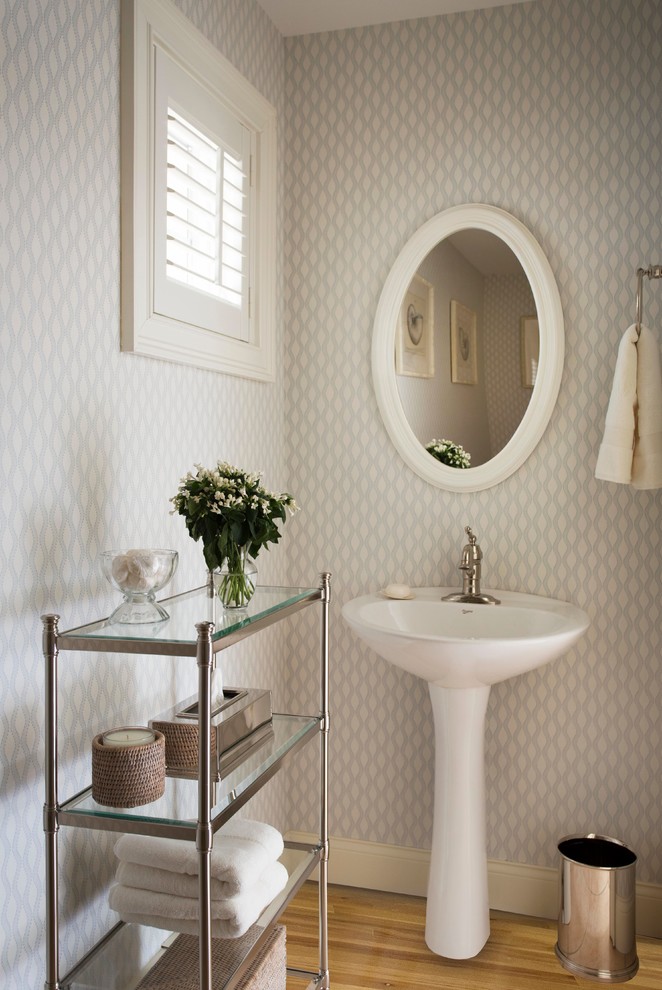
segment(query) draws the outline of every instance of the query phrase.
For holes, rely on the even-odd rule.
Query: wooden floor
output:
[[[425,899],[338,886],[329,886],[329,958],[332,990],[438,990],[572,990],[576,987],[596,988],[600,983],[577,978],[563,969],[555,955],[556,922],[493,912],[490,939],[478,956],[469,960],[454,961],[439,957],[428,950],[424,940]],[[287,927],[287,966],[316,971],[318,967],[317,946],[317,884],[307,883],[281,918]],[[636,976],[625,985],[637,990],[662,990],[662,941],[638,937],[636,946],[641,966]],[[301,990],[307,984],[289,976],[286,990]]]

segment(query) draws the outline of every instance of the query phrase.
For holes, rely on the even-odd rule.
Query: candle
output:
[[[119,748],[154,743],[156,738],[155,734],[151,729],[140,727],[122,727],[103,733],[102,740],[104,746]]]

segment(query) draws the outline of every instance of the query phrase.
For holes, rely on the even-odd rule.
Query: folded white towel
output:
[[[630,484],[639,489],[662,488],[662,382],[659,353],[655,337],[648,328],[642,326],[640,337],[637,341],[636,325],[631,325],[625,333],[619,347],[612,390],[606,416],[603,440],[599,450],[595,471],[595,478],[618,483]]]
[[[233,819],[216,832],[210,857],[212,878],[224,885],[218,892],[220,896],[230,896],[254,885],[268,865],[276,861],[282,853],[284,846],[281,834],[269,824],[243,819]],[[191,876],[198,876],[199,856],[194,843],[173,839],[126,834],[122,836],[115,845],[115,855],[122,861]]]
[[[166,930],[190,933],[198,933],[199,903],[197,897],[187,897],[141,889],[116,883],[109,890],[109,906],[118,912],[122,920],[146,925]],[[238,938],[246,932],[287,883],[288,873],[284,865],[276,861],[268,867],[253,886],[231,897],[211,902],[212,933],[215,937]]]
[[[174,919],[169,917],[139,913],[134,914],[130,912],[122,911],[120,917],[122,921],[148,927],[152,927],[165,931],[199,936],[199,925],[197,920]],[[211,920],[211,938],[226,939],[235,937],[232,932],[227,922]]]
[[[128,887],[133,887],[165,894],[194,898],[198,897],[198,877],[134,863],[120,861],[116,872],[115,879],[118,883]],[[230,896],[239,896],[228,894],[228,888],[227,883],[211,878],[211,897],[213,901],[226,899]]]

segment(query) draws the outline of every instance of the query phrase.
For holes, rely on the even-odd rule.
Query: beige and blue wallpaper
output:
[[[7,990],[38,986],[44,981],[43,802],[43,675],[39,615],[57,610],[64,629],[108,612],[115,599],[95,563],[100,549],[138,543],[175,547],[182,557],[173,592],[201,582],[201,552],[167,510],[179,477],[195,463],[223,457],[264,473],[265,482],[292,490],[302,507],[279,546],[259,558],[261,581],[311,584],[323,568],[333,571],[331,833],[338,836],[426,849],[431,835],[433,760],[431,713],[425,686],[363,648],[339,619],[342,601],[388,582],[455,584],[464,524],[472,524],[484,549],[484,584],[573,600],[592,616],[590,632],[570,654],[550,667],[492,689],[487,723],[488,855],[494,859],[553,866],[559,837],[589,828],[622,838],[638,852],[638,879],[662,885],[662,745],[661,496],[595,481],[593,474],[620,334],[634,318],[635,270],[662,254],[661,135],[662,10],[656,0],[553,0],[335,33],[282,39],[255,0],[177,0],[181,9],[278,108],[280,208],[277,382],[263,385],[119,353],[119,0],[7,0],[1,10],[0,57],[2,88],[0,286],[0,697],[0,973]],[[488,202],[512,212],[533,232],[549,258],[559,286],[566,321],[566,360],[559,402],[540,445],[516,475],[487,492],[459,496],[428,487],[400,461],[380,421],[369,372],[372,322],[383,279],[415,228],[441,210],[462,202]],[[185,665],[158,659],[66,654],[60,665],[60,791],[70,795],[89,779],[89,739],[108,724],[150,715],[194,691],[195,672]],[[261,636],[225,661],[227,680],[273,686],[276,704],[316,707],[317,618],[303,613],[284,629]],[[108,840],[103,834],[62,831],[62,966],[84,952],[107,927]],[[273,781],[257,810],[281,828],[315,828],[317,754],[303,750],[287,777]],[[661,288],[652,282],[643,289],[646,320],[662,330]]]

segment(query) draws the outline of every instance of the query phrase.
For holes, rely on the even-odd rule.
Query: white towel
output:
[[[662,372],[660,362],[660,354],[655,333],[643,326],[637,347],[638,354],[637,371],[637,434],[634,452],[632,471],[632,486],[640,490],[662,489]]]
[[[120,861],[115,876],[115,880],[122,885],[161,893],[193,898],[198,897],[198,877],[134,863]],[[228,885],[212,877],[211,882],[211,897],[213,901],[226,899],[230,896],[238,896],[228,894]]]
[[[595,471],[595,478],[618,483],[630,484],[639,489],[662,488],[662,379],[658,347],[653,333],[644,326],[638,341],[635,324],[626,330],[619,346],[612,390],[606,416],[603,440],[599,450]]]
[[[123,921],[142,924],[166,930],[197,934],[198,930],[199,904],[197,897],[175,896],[171,894],[141,889],[117,883],[110,888],[109,903],[111,909],[117,911]],[[237,938],[244,934],[257,920],[264,910],[285,886],[288,878],[287,870],[280,862],[274,862],[264,872],[253,886],[231,897],[212,901],[211,909],[212,921],[212,933],[214,937]]]
[[[256,883],[267,866],[276,861],[282,853],[284,846],[281,834],[269,824],[243,819],[233,819],[216,832],[210,857],[212,877],[224,885],[221,892],[222,896],[231,896]],[[115,845],[115,855],[122,861],[169,871],[178,874],[198,876],[199,856],[194,843],[173,839],[126,834],[122,836]]]

